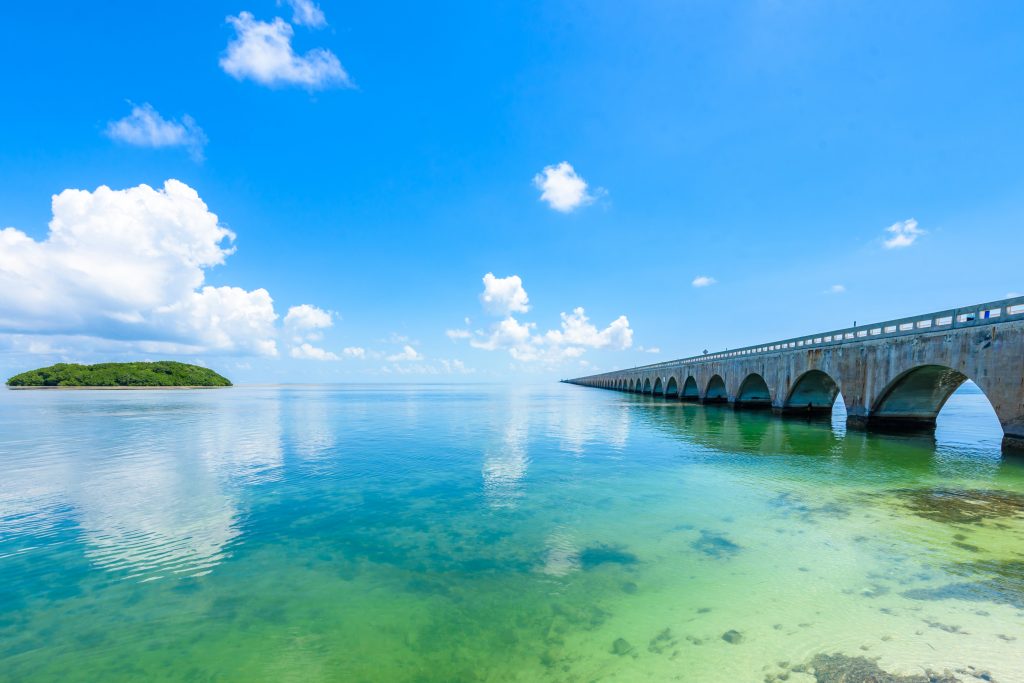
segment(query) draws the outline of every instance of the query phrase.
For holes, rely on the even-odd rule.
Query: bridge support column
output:
[[[1002,441],[1002,450],[1018,454],[1024,455],[1024,416],[1016,419],[1007,421],[1002,423],[1004,434]]]

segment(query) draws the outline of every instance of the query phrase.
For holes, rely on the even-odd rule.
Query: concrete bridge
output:
[[[738,409],[770,409],[781,415],[829,415],[840,392],[845,403],[850,427],[889,430],[934,429],[936,417],[949,396],[967,379],[974,381],[989,399],[1003,428],[1003,449],[1024,450],[1024,296],[967,307],[804,336],[748,347],[568,380],[574,384],[660,396],[669,399],[711,404],[726,404]]]

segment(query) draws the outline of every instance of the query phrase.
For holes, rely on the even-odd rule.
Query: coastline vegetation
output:
[[[105,363],[89,365],[62,363],[21,373],[8,379],[6,383],[8,387],[208,387],[231,386],[230,380],[207,368],[174,361]]]

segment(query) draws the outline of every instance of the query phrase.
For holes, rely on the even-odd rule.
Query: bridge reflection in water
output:
[[[782,416],[830,416],[837,398],[841,396],[848,427],[884,431],[933,431],[940,410],[955,390],[971,379],[992,405],[1003,431],[1002,448],[1024,451],[1024,296],[775,342],[567,380],[573,384],[651,395],[658,398],[707,404],[722,403],[738,409],[769,409]]]

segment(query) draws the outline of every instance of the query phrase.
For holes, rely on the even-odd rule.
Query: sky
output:
[[[345,3],[328,0],[232,0],[197,3],[15,3],[6,8],[0,52],[0,375],[55,363],[172,359],[209,365],[237,382],[542,382],[993,300],[1024,291],[1017,254],[1024,250],[1024,5],[1008,2],[524,2]]]

